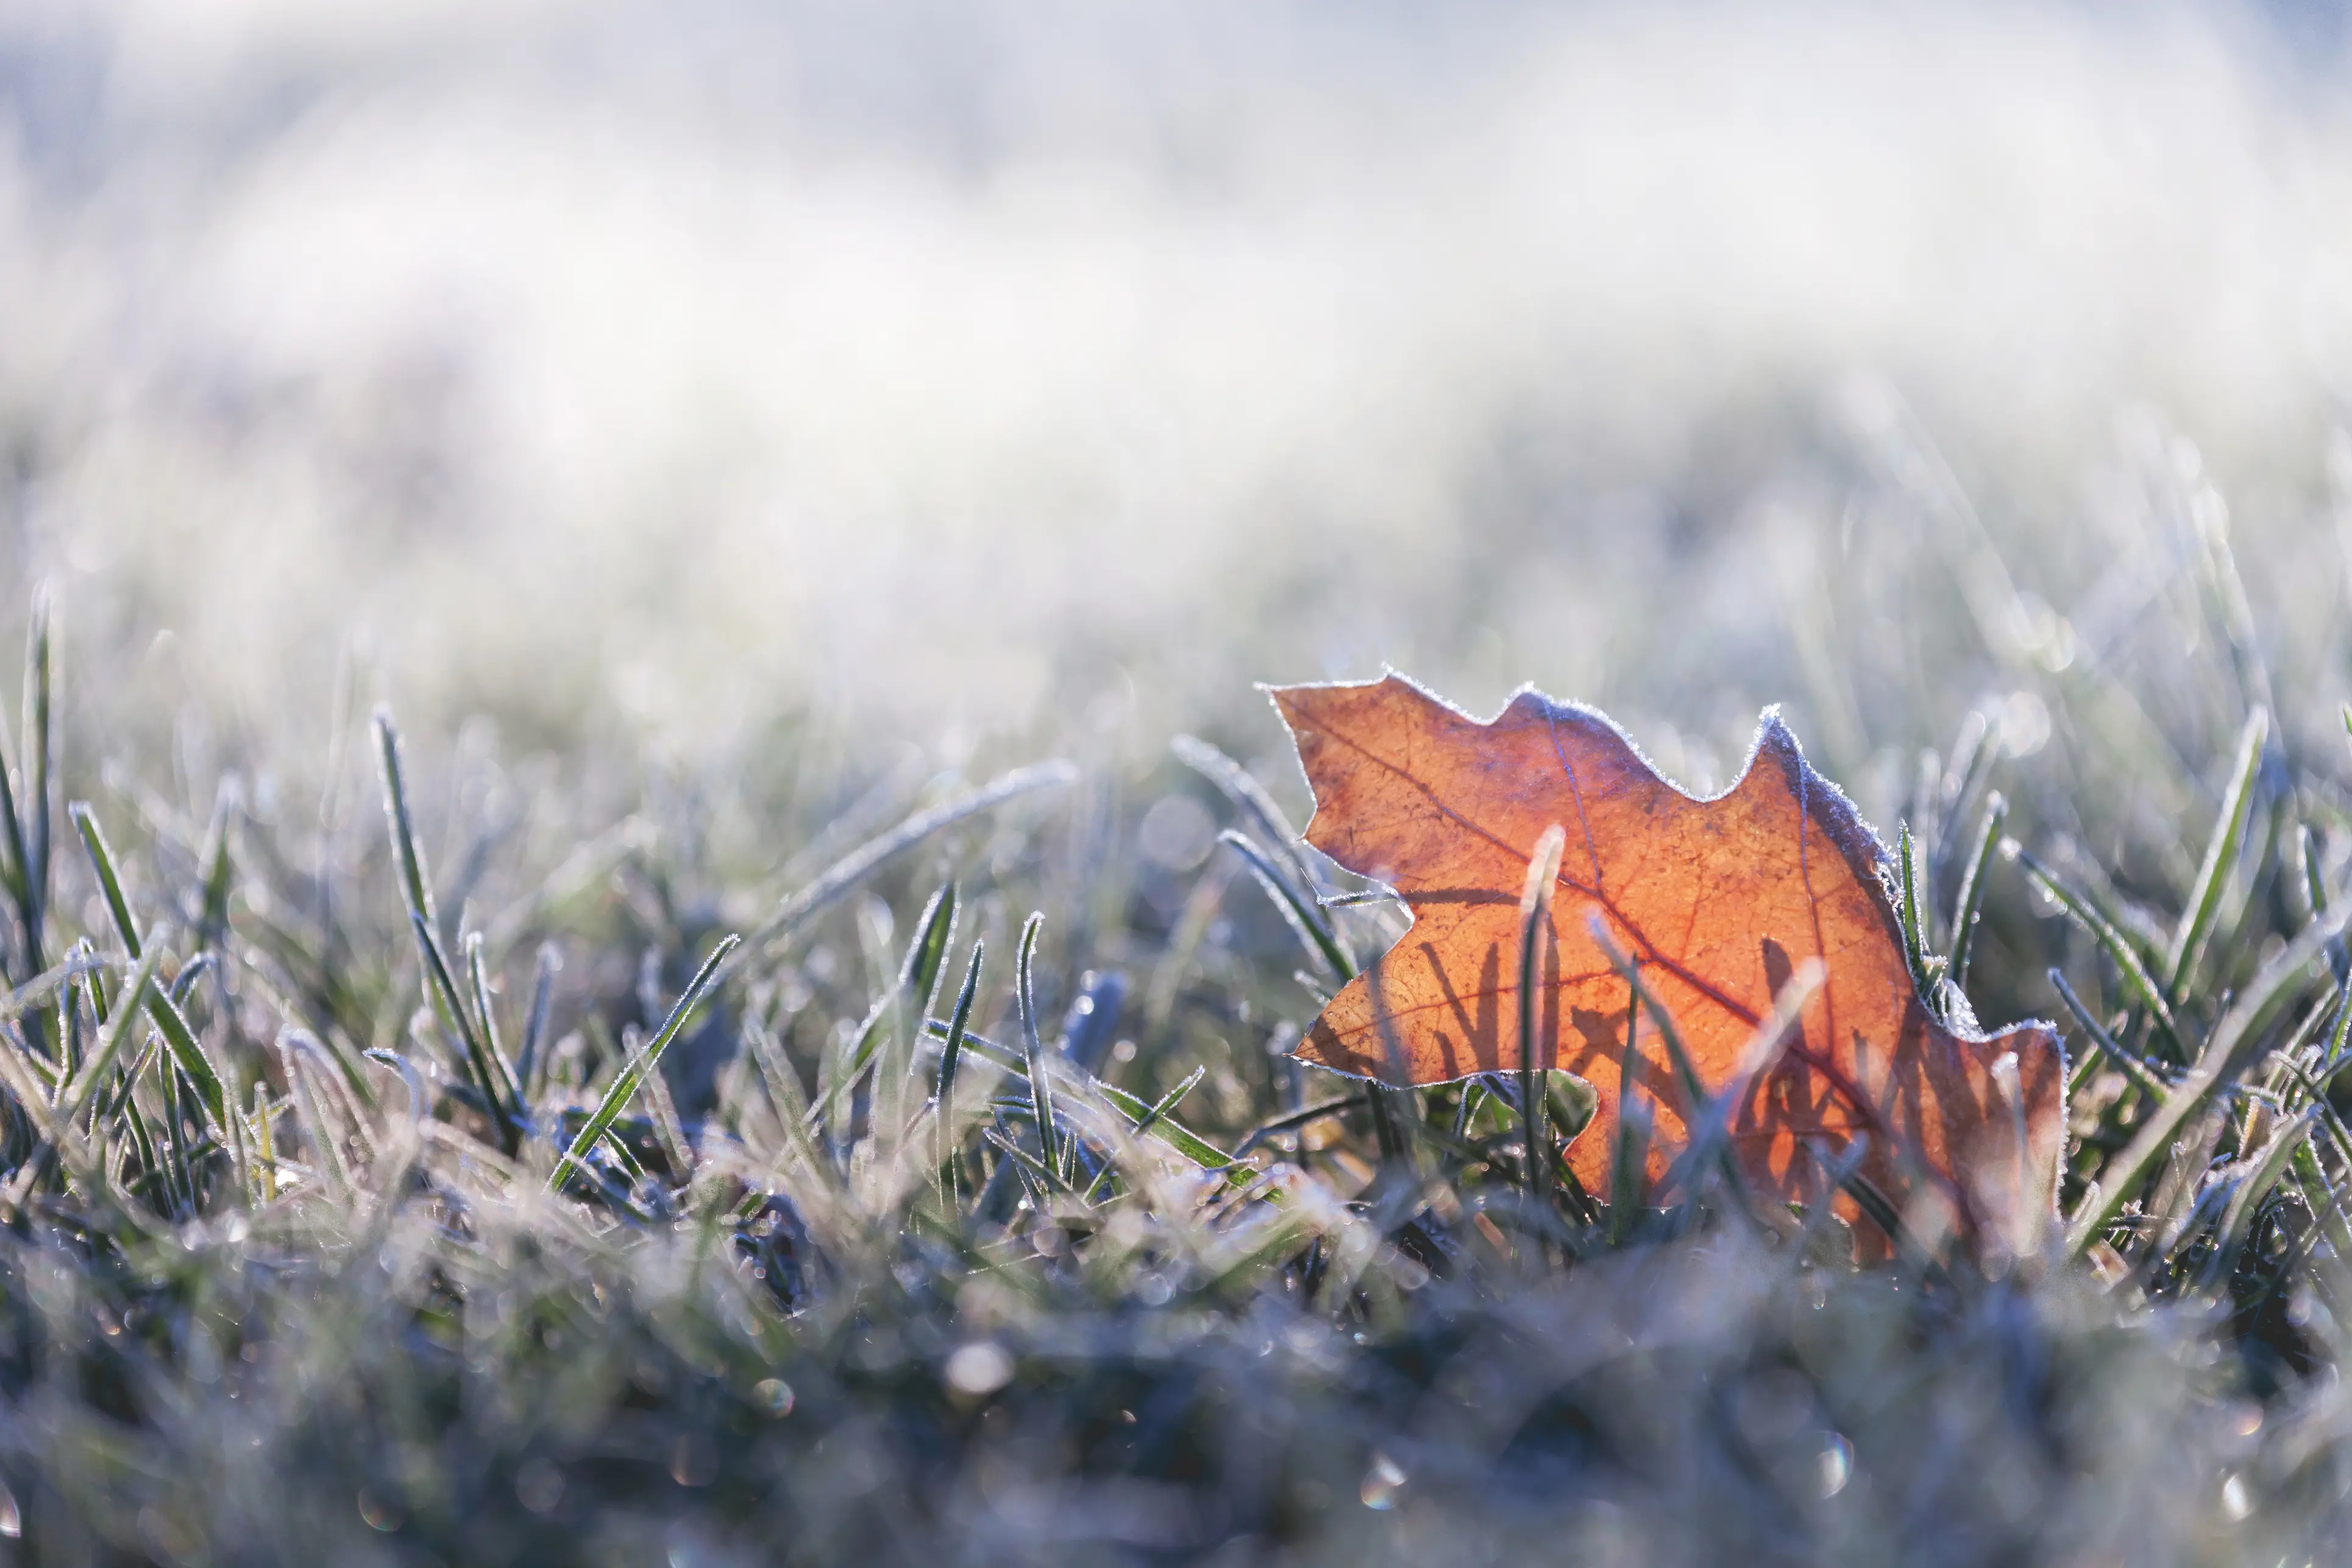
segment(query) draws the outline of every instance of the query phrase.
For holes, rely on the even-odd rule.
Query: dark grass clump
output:
[[[1559,1155],[1590,1105],[1573,1079],[1493,1078],[1406,1093],[1307,1073],[1283,1053],[1324,995],[1402,931],[1396,906],[1316,859],[1258,779],[1201,740],[1141,775],[1047,763],[854,801],[757,776],[651,791],[643,813],[576,832],[564,777],[476,756],[412,771],[388,717],[340,744],[374,761],[380,817],[330,784],[314,809],[240,782],[60,776],[51,629],[38,616],[0,803],[0,1550],[37,1563],[1623,1562],[2263,1563],[2344,1558],[2352,1415],[2336,1384],[2352,1161],[2340,762],[2278,723],[2228,552],[2210,539],[2190,606],[2210,631],[2163,729],[2134,693],[2132,659],[2018,637],[1995,652],[2040,691],[2041,738],[1971,713],[1952,747],[1921,757],[1897,880],[1917,975],[1947,1015],[2058,1015],[2070,1035],[2074,1122],[2061,1216],[1989,1258],[1853,1184],[1853,1211],[1769,1215],[1705,1157],[1653,1191],[1630,1147],[1609,1192],[1580,1192]],[[2165,817],[2120,790],[2147,756],[2219,735]],[[798,858],[749,872],[726,823],[750,816]],[[1850,1222],[1895,1235],[1895,1263],[1856,1270]],[[1822,1149],[1824,1176],[1851,1184],[1857,1150]]]

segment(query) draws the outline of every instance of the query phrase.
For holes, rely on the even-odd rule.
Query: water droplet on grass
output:
[[[2223,1513],[2233,1521],[2244,1521],[2253,1510],[2253,1500],[2242,1476],[2234,1474],[2225,1480],[2221,1489],[2221,1499]]]
[[[752,1393],[761,1407],[772,1416],[782,1417],[790,1414],[795,1404],[795,1394],[790,1384],[779,1379],[761,1380],[755,1386]]]
[[[1360,1494],[1363,1505],[1369,1509],[1384,1511],[1392,1509],[1408,1479],[1407,1472],[1385,1453],[1376,1450],[1361,1484]]]

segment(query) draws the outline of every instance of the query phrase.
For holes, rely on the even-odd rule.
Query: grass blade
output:
[[[16,907],[25,945],[27,973],[39,968],[35,934],[38,928],[38,913],[32,882],[29,848],[17,803],[17,789],[7,758],[5,733],[0,731],[0,840],[7,850],[7,864],[0,868],[0,877]]]
[[[140,938],[112,857],[92,809],[86,802],[76,801],[68,804],[68,814],[79,835],[92,864],[110,917],[131,959],[135,963],[141,956]]]
[[[482,1036],[488,1064],[495,1070],[502,1094],[520,1120],[527,1123],[529,1112],[515,1068],[509,1061],[503,1050],[492,1005],[482,935],[476,931],[467,937],[465,946],[473,1006]]]
[[[696,1006],[714,986],[721,965],[741,939],[730,933],[714,948],[639,1058],[620,1071],[593,1112],[558,1161],[546,1186],[550,1193],[560,1192],[570,1173],[582,1167],[586,1158],[637,1091],[640,1073],[654,1070]]]
[[[957,889],[952,880],[941,888],[927,904],[919,925],[919,936],[908,953],[900,993],[914,1003],[920,1016],[926,1016],[934,1005],[959,912]]]
[[[1647,1102],[1637,1098],[1637,1045],[1642,994],[1639,984],[1630,984],[1625,1045],[1621,1058],[1616,1135],[1612,1150],[1609,1237],[1612,1246],[1624,1245],[1645,1199],[1646,1168],[1652,1119]]]
[[[885,1029],[898,1012],[911,1002],[925,1015],[935,996],[940,973],[957,915],[956,888],[950,882],[930,899],[902,961],[896,982],[871,1007],[825,1097],[821,1114],[829,1121],[835,1118],[844,1097],[852,1093],[880,1049]]]
[[[1228,828],[1219,835],[1219,842],[1237,850],[1313,959],[1343,981],[1354,978],[1358,968],[1324,916],[1320,907],[1295,887],[1262,847],[1245,835]]]
[[[939,1143],[936,1163],[947,1172],[949,1196],[952,1202],[958,1173],[955,1168],[956,1146],[951,1120],[957,1073],[985,955],[984,942],[976,940],[967,962],[967,968],[943,1041],[935,1092],[936,1118]]]
[[[1024,924],[1016,954],[1016,999],[1033,1105],[1045,1167],[1050,1172],[1059,1169],[1050,1073],[1038,1031],[1033,986],[1034,950],[1043,926],[1043,914],[1033,912]]]
[[[399,739],[388,709],[379,708],[373,719],[389,833],[405,906],[412,916],[437,931],[437,919],[422,855],[416,845],[413,821],[405,793]]]
[[[2176,1086],[2123,1150],[2102,1171],[2091,1202],[2079,1212],[2071,1227],[2067,1242],[2069,1256],[2081,1257],[2166,1158],[2185,1122],[2222,1084],[2240,1044],[2284,986],[2298,976],[2342,927],[2340,917],[2312,923],[2263,970],[2216,1026],[2189,1077]]]
[[[1565,843],[1565,828],[1555,823],[1543,830],[1530,859],[1520,906],[1521,935],[1518,973],[1519,1084],[1525,1145],[1525,1175],[1528,1200],[1538,1214],[1549,1207],[1549,1161],[1545,1129],[1545,1098],[1540,1087],[1554,1052],[1538,1038],[1538,994],[1545,960],[1557,954],[1552,924],[1552,895]]]
[[[2241,733],[2235,762],[2216,825],[2164,964],[2161,979],[2168,999],[2177,1005],[2186,997],[2188,984],[2219,915],[2221,906],[2243,850],[2255,795],[2254,788],[2269,724],[2268,710],[2258,706],[2251,713]]]
[[[2149,1064],[2120,1045],[2095,1018],[2060,970],[2053,966],[2047,977],[2091,1045],[2067,1084],[2069,1098],[2084,1083],[2102,1058],[2112,1062],[2160,1105],[2173,1089]]]
[[[55,740],[52,722],[55,674],[51,629],[51,600],[45,590],[33,602],[25,678],[24,756],[24,842],[29,914],[26,934],[30,970],[37,973],[45,965],[43,931],[50,886],[52,828],[49,803],[55,770]]]
[[[511,1158],[520,1149],[522,1133],[519,1107],[507,1091],[512,1082],[511,1069],[494,1060],[462,995],[441,944],[430,882],[407,801],[399,739],[388,710],[379,708],[373,724],[388,832],[404,900],[419,949],[428,998],[442,1024],[461,1045],[467,1070],[492,1119],[502,1152]]]
[[[1964,992],[1988,868],[2008,816],[2008,803],[1998,791],[1988,797],[1986,810],[1958,889],[1952,915],[1949,979]]]
[[[160,924],[152,933],[144,955],[132,969],[88,1060],[58,1098],[58,1120],[68,1124],[75,1119],[87,1097],[102,1079],[130,1039],[143,1000],[151,988],[162,952]]]
[[[147,1012],[157,1026],[177,1067],[192,1081],[205,1110],[211,1113],[216,1130],[224,1131],[229,1112],[221,1078],[178,1006],[163,990],[151,986],[145,994]]]
[[[1927,934],[1923,929],[1921,902],[1918,890],[1917,857],[1907,822],[1900,826],[1895,852],[1898,894],[1896,902],[1906,959],[1917,994],[1932,1006],[1930,978],[1927,963]]]
[[[227,1099],[217,1070],[170,994],[151,985],[142,992],[146,1010],[163,1037],[171,1056],[196,1089],[200,1101],[225,1139],[228,1111]],[[86,803],[75,802],[68,810],[87,850],[110,916],[131,960],[142,961],[145,949],[161,942],[161,925],[142,943],[111,854],[93,812]],[[131,1011],[128,1000],[116,1004],[119,1011]]]
[[[1235,1187],[1246,1186],[1259,1175],[1255,1168],[1241,1162],[1171,1117],[1162,1114],[1151,1126],[1150,1132],[1204,1171],[1223,1175]],[[964,1037],[965,1051],[978,1055],[1008,1074],[1020,1075],[1025,1067],[1021,1053],[969,1030]],[[1088,1086],[1134,1122],[1139,1122],[1151,1110],[1150,1104],[1130,1091],[1097,1079]],[[926,1033],[943,1038],[950,1026],[935,1019],[926,1023]]]
[[[1177,1086],[1150,1105],[1143,1116],[1134,1119],[1129,1133],[1139,1135],[1148,1132],[1152,1126],[1182,1101],[1207,1075],[1207,1067],[1202,1066],[1197,1068]],[[1113,1173],[1114,1163],[1107,1162],[1084,1194],[1086,1202],[1092,1204]]]
[[[645,1098],[656,1137],[673,1173],[681,1177],[694,1171],[696,1163],[665,1079],[655,1068],[637,1028],[633,1025],[624,1028],[621,1044],[628,1058],[629,1069]]]
[[[422,957],[427,994],[441,1022],[459,1040],[467,1074],[497,1129],[502,1152],[512,1155],[520,1146],[520,1129],[501,1089],[500,1079],[472,1022],[436,938],[424,915],[411,910],[411,923]]]

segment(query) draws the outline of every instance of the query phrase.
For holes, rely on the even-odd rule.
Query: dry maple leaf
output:
[[[1637,962],[1643,986],[1672,1017],[1709,1096],[1735,1082],[1761,1024],[1807,959],[1820,979],[1769,1068],[1746,1089],[1730,1119],[1732,1143],[1747,1179],[1770,1198],[1821,1201],[1821,1163],[1806,1142],[1869,1137],[1864,1173],[1901,1203],[1935,1188],[1964,1227],[1993,1220],[2025,1245],[2051,1209],[2065,1120],[2063,1051],[2049,1025],[2024,1023],[1989,1037],[1947,1027],[1920,1001],[1880,870],[1891,858],[1843,795],[1811,768],[1776,712],[1767,710],[1740,782],[1712,800],[1691,797],[1659,775],[1604,715],[1522,689],[1492,722],[1479,723],[1393,674],[1372,683],[1273,689],[1317,800],[1306,838],[1348,869],[1389,883],[1412,909],[1414,926],[1380,963],[1342,988],[1299,1046],[1299,1057],[1348,1074],[1422,1085],[1518,1067],[1521,896],[1539,839],[1555,824],[1566,833],[1550,910],[1553,942],[1537,1012],[1538,1064],[1577,1072],[1598,1094],[1597,1113],[1569,1150],[1569,1164],[1590,1191],[1604,1190],[1616,1122],[1631,994],[1609,948]],[[1655,1106],[1650,1174],[1663,1176],[1694,1118],[1654,1026],[1642,1028],[1632,1075]],[[1881,1256],[1887,1240],[1869,1231],[1863,1245]]]

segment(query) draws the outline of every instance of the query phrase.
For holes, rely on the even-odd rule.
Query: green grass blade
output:
[[[1149,1132],[1151,1127],[1183,1100],[1206,1076],[1207,1067],[1200,1066],[1177,1086],[1150,1105],[1142,1117],[1133,1119],[1132,1133],[1139,1135]],[[1109,1180],[1113,1173],[1113,1165],[1107,1163],[1089,1186],[1084,1199],[1090,1204],[1095,1202],[1101,1189]]]
[[[228,1112],[226,1096],[219,1075],[183,1014],[165,991],[151,986],[145,994],[147,1009],[179,1068],[194,1083],[204,1107],[212,1114],[216,1129],[224,1131]]]
[[[2069,1098],[2086,1081],[2101,1059],[2109,1060],[2159,1103],[2168,1097],[2172,1088],[2148,1063],[2121,1046],[2097,1020],[2060,970],[2053,966],[2048,973],[2050,983],[2092,1046],[2070,1077],[2067,1087]]]
[[[379,708],[373,722],[389,837],[404,900],[420,953],[428,997],[442,1024],[460,1043],[467,1069],[491,1116],[502,1152],[511,1156],[520,1148],[521,1128],[517,1108],[506,1091],[512,1076],[494,1061],[460,992],[450,963],[442,950],[436,915],[425,858],[418,846],[406,794],[399,738],[388,710]]]
[[[952,1112],[957,1074],[985,956],[985,942],[975,939],[943,1042],[934,1096],[939,1145],[935,1162],[947,1172],[950,1196],[952,1200],[957,1175]]]
[[[1356,964],[1317,904],[1294,887],[1281,869],[1251,837],[1229,828],[1221,834],[1218,841],[1237,850],[1312,958],[1343,981],[1352,979],[1357,973]]]
[[[220,1075],[170,993],[149,984],[142,993],[146,1011],[163,1036],[172,1058],[195,1089],[199,1100],[225,1139],[229,1109]],[[141,962],[149,944],[161,942],[161,926],[142,943],[113,860],[93,812],[83,803],[76,802],[68,813],[88,852],[111,918],[131,958]],[[128,1013],[135,1009],[129,998],[116,1003],[118,1012]]]
[[[33,935],[37,926],[37,913],[32,882],[28,846],[17,802],[17,787],[8,758],[8,747],[5,733],[5,721],[0,721],[0,846],[5,846],[7,864],[0,867],[0,879],[15,905],[26,949],[27,967],[38,968],[37,959],[32,954]]]
[[[140,938],[112,857],[91,807],[85,802],[76,801],[68,804],[68,814],[84,845],[96,873],[105,904],[118,933],[133,963],[141,957]]]
[[[646,1045],[633,1025],[623,1032],[622,1044],[639,1090],[645,1100],[656,1139],[673,1172],[683,1177],[696,1167],[694,1152],[688,1145],[667,1084],[650,1061]]]
[[[1234,1187],[1247,1186],[1260,1173],[1173,1119],[1163,1115],[1152,1125],[1151,1133],[1204,1171],[1223,1175]],[[963,1038],[966,1051],[980,1056],[1007,1074],[1022,1075],[1024,1066],[1021,1053],[969,1030]],[[1139,1122],[1150,1110],[1150,1102],[1118,1086],[1096,1079],[1090,1085],[1092,1091],[1100,1094],[1132,1122]],[[943,1038],[949,1026],[936,1019],[926,1022],[926,1033]]]
[[[1538,992],[1542,985],[1544,961],[1557,953],[1552,921],[1552,894],[1565,842],[1565,828],[1556,823],[1545,828],[1530,858],[1521,903],[1517,1002],[1520,1057],[1518,1073],[1525,1151],[1524,1173],[1529,1203],[1538,1215],[1549,1207],[1549,1158],[1545,1129],[1545,1096],[1539,1079],[1548,1069],[1554,1051],[1538,1039]]]
[[[441,1022],[459,1041],[467,1075],[497,1129],[502,1151],[511,1156],[519,1147],[520,1132],[501,1089],[499,1078],[470,1018],[439,943],[423,914],[411,910],[411,925],[421,953],[427,994]]]
[[[1612,1246],[1622,1246],[1628,1239],[1645,1201],[1646,1169],[1652,1119],[1647,1103],[1637,1097],[1637,1047],[1642,993],[1637,984],[1629,984],[1628,1016],[1624,1048],[1621,1056],[1617,1125],[1612,1150],[1609,1235]]]
[[[2328,911],[2329,900],[2319,847],[2308,823],[2296,824],[2295,833],[2297,863],[2302,874],[2309,913],[2314,918],[2323,918]]]
[[[422,854],[416,844],[413,820],[406,795],[399,738],[388,709],[379,708],[374,716],[373,722],[388,830],[404,903],[410,915],[437,932],[437,919]]]
[[[2177,1005],[2184,999],[2196,965],[2211,933],[2231,879],[2242,853],[2255,798],[2255,784],[2269,725],[2268,710],[2257,706],[2250,714],[2240,737],[2235,762],[2218,819],[2164,964],[2161,979],[2168,1000]]]
[[[916,1006],[919,1016],[927,1016],[935,1003],[959,913],[957,886],[951,881],[944,885],[927,904],[919,925],[919,935],[908,951],[899,992]]]
[[[25,847],[31,915],[26,934],[30,968],[37,973],[45,965],[43,931],[51,882],[52,825],[49,805],[55,773],[55,739],[52,723],[55,674],[50,598],[45,591],[33,602],[25,678],[24,773]]]
[[[69,1123],[80,1110],[82,1103],[113,1065],[131,1036],[144,999],[152,984],[162,952],[160,924],[152,934],[143,954],[126,981],[117,1003],[100,1033],[98,1042],[81,1068],[58,1098],[59,1119]]]
[[[1949,973],[1952,982],[1965,992],[1969,967],[1986,882],[1986,873],[2008,817],[2008,803],[1998,791],[1988,797],[1986,809],[1956,897],[1951,921],[1952,942]]]
[[[2070,1226],[2067,1247],[2071,1256],[2081,1257],[2163,1162],[2170,1157],[2174,1143],[2186,1121],[2225,1081],[2240,1045],[2284,988],[2297,978],[2342,927],[2340,920],[2313,922],[2259,973],[2216,1026],[2189,1078],[2179,1083],[2100,1174],[2093,1203],[2086,1204]]]
[[[470,992],[477,1022],[480,1029],[488,1064],[495,1070],[500,1090],[520,1121],[528,1122],[529,1110],[517,1072],[505,1055],[498,1028],[487,969],[484,939],[478,931],[467,935],[465,944]]]
[[[714,948],[641,1055],[642,1069],[634,1062],[621,1070],[590,1118],[558,1161],[546,1186],[551,1193],[559,1192],[571,1173],[580,1167],[638,1089],[638,1071],[653,1071],[697,1005],[714,986],[721,965],[741,939],[730,933]]]
[[[845,1098],[852,1094],[878,1053],[894,1015],[912,1002],[925,1014],[935,993],[940,963],[951,936],[956,914],[955,889],[951,882],[935,894],[929,903],[902,960],[895,984],[874,1003],[847,1051],[819,1110],[828,1122],[835,1119]]]
[[[1021,1147],[1015,1140],[992,1127],[983,1129],[983,1137],[1002,1152],[1016,1163],[1017,1167],[1026,1177],[1034,1198],[1043,1200],[1062,1184],[1057,1172]]]
[[[1897,872],[1897,909],[1906,963],[1917,994],[1932,1006],[1927,963],[1927,934],[1922,928],[1922,912],[1917,885],[1917,856],[1906,822],[1899,826],[1895,853]]]
[[[1034,993],[1034,950],[1042,930],[1044,915],[1033,912],[1024,924],[1016,954],[1016,1000],[1025,1059],[1044,1164],[1050,1171],[1058,1169],[1059,1163],[1050,1073],[1038,1027]]]

